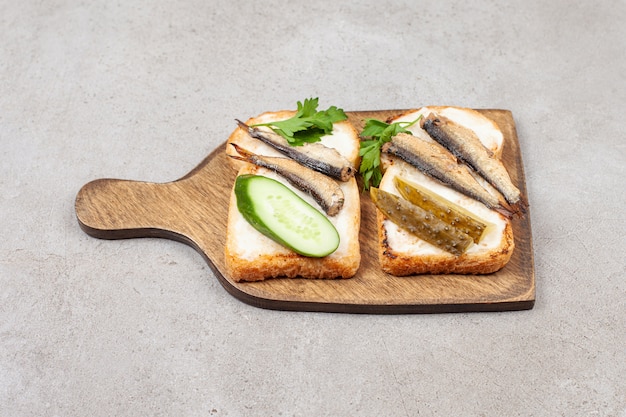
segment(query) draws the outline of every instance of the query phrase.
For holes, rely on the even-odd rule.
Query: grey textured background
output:
[[[228,1],[0,1],[0,219],[0,416],[347,416],[454,416],[626,416],[626,246],[625,229],[626,4],[623,0],[598,2],[490,1]],[[537,277],[536,308],[525,312],[381,316],[267,311],[251,307],[229,296],[196,251],[179,243],[158,239],[100,241],[80,231],[72,207],[79,187],[95,178],[112,177],[161,182],[182,177],[229,136],[236,117],[245,118],[267,110],[294,108],[296,100],[318,96],[322,106],[337,105],[349,111],[444,105],[510,109],[515,117],[527,176]]]

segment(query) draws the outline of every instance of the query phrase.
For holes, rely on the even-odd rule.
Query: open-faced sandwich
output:
[[[241,122],[228,139],[226,151],[238,172],[230,198],[225,256],[227,270],[234,281],[255,281],[278,277],[325,278],[348,278],[355,275],[360,265],[359,239],[361,198],[367,198],[367,193],[361,193],[354,174],[359,170],[365,187],[376,207],[376,229],[380,268],[387,273],[399,276],[426,274],[486,274],[502,269],[509,261],[515,247],[511,217],[524,214],[527,204],[519,189],[515,186],[501,160],[504,138],[497,124],[479,112],[467,108],[431,106],[409,111],[385,121],[368,119],[360,137],[342,110],[334,107],[317,112],[317,99],[308,99],[298,105],[298,111],[268,112]]]
[[[524,212],[526,204],[518,189],[514,186],[500,159],[504,142],[502,133],[496,124],[478,112],[470,109],[454,107],[425,107],[404,114],[379,125],[378,130],[387,129],[392,132],[381,146],[380,172],[384,172],[379,187],[370,187],[370,195],[377,208],[379,258],[382,270],[393,275],[438,274],[450,273],[471,274],[484,274],[497,271],[506,265],[514,250],[513,232],[510,217]],[[367,124],[363,134],[375,135],[370,122],[369,131]]]
[[[238,172],[231,194],[228,216],[225,262],[229,275],[236,281],[257,281],[275,277],[328,279],[353,277],[360,266],[359,232],[360,222],[360,194],[355,177],[359,164],[359,136],[343,111],[333,106],[323,111],[317,111],[318,99],[308,99],[298,105],[298,111],[280,111],[263,113],[244,122],[238,120],[238,127],[227,140],[226,151]]]

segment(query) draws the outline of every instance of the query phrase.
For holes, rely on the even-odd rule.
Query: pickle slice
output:
[[[399,226],[423,240],[456,256],[462,255],[473,243],[473,238],[439,219],[431,213],[416,205],[400,197],[374,187],[370,187],[370,193],[371,199],[384,215]]]
[[[470,236],[476,242],[480,242],[485,231],[489,224],[462,207],[417,184],[410,182],[403,178],[396,176],[394,179],[394,183],[398,191],[403,198],[420,207],[427,211],[431,212],[444,222],[456,228]]]
[[[338,248],[340,241],[339,233],[331,222],[319,211],[280,182],[267,177],[247,174],[236,177],[234,189],[237,200],[237,207],[242,216],[258,231],[277,242],[299,254],[309,257],[324,257],[332,253]]]

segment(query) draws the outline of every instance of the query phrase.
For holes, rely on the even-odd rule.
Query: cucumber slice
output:
[[[248,174],[237,177],[234,188],[239,212],[254,228],[266,236],[299,254],[309,257],[323,257],[332,253],[338,248],[340,239],[338,232],[331,222],[320,212],[280,182],[264,176]]]

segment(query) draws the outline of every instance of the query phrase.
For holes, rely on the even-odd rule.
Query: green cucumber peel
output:
[[[279,181],[260,175],[247,174],[238,176],[235,182],[234,190],[237,200],[237,208],[247,222],[259,232],[282,245],[301,255],[309,257],[324,257],[330,255],[338,248],[340,240],[339,234],[334,226],[327,217]]]

